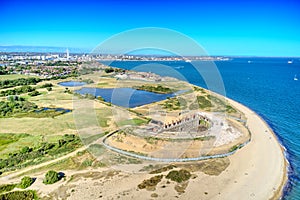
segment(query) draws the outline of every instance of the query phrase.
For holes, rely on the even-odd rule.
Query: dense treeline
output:
[[[56,108],[40,108],[35,104],[31,102],[27,101],[22,97],[16,96],[9,96],[7,101],[0,101],[0,118],[15,117],[30,117],[34,118],[55,117],[59,115],[64,114],[68,112],[71,112],[71,110],[59,108],[55,109]],[[33,95],[35,94],[30,94]]]
[[[0,91],[0,96],[7,96],[14,95],[18,95],[22,94],[27,93],[29,92],[29,96],[36,96],[42,94],[35,89],[38,88],[45,88],[49,91],[51,91],[53,86],[54,85],[50,83],[46,83],[40,86],[35,88],[28,85],[27,85],[17,88],[5,90]]]
[[[25,167],[25,166],[37,164],[36,162],[41,162],[48,157],[52,157],[56,156],[60,154],[68,153],[81,146],[82,145],[81,141],[79,137],[73,134],[65,134],[64,136],[55,143],[44,142],[40,144],[36,147],[30,147],[26,146],[17,152],[9,154],[8,158],[4,159],[0,159],[0,169],[4,171],[8,171],[17,168]]]
[[[34,88],[30,86],[26,85],[18,88],[6,90],[2,90],[0,93],[0,96],[18,95],[21,94],[35,91],[35,88]]]
[[[41,84],[40,88],[46,88],[53,87],[53,84],[51,83],[46,83],[42,85]]]
[[[25,99],[21,97],[15,97],[11,96],[10,98],[9,96],[9,101],[0,101],[0,117],[8,117],[13,115],[17,113],[23,113],[31,111],[37,109],[38,107],[37,105],[31,102],[27,101],[25,101]]]
[[[0,89],[8,88],[18,86],[31,85],[35,85],[40,82],[42,81],[42,79],[36,78],[20,78],[18,79],[10,80],[6,80],[0,81]]]

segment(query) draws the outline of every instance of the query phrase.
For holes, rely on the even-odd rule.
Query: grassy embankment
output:
[[[74,135],[54,136],[50,139],[46,141],[42,136],[42,138],[38,138],[28,134],[19,135],[9,134],[1,134],[0,137],[4,139],[5,142],[1,144],[0,148],[4,150],[1,151],[0,168],[1,172],[11,171],[17,169],[23,168],[27,166],[34,165],[59,157],[73,151],[74,149],[78,148],[82,145],[81,141],[79,137]],[[22,143],[27,143],[28,141],[32,141],[37,140],[33,143],[26,146],[21,146]]]
[[[193,91],[184,95],[181,95],[177,97],[169,98],[166,100],[161,104],[162,108],[168,110],[166,111],[187,110],[185,109],[194,110],[200,110],[214,112],[225,112],[229,114],[234,114],[232,115],[238,114],[238,111],[221,98],[211,94],[206,90],[202,88],[194,86]]]

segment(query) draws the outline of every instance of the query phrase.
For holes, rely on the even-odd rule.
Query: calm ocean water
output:
[[[219,61],[215,63],[222,77],[226,92],[226,96],[239,102],[249,107],[260,115],[272,128],[283,145],[287,150],[286,155],[290,163],[289,180],[288,186],[286,187],[283,199],[292,200],[300,199],[300,58],[234,58],[229,61]],[[203,79],[193,68],[192,63],[198,62],[197,64],[209,70],[208,62],[204,62],[196,61],[191,63],[175,61],[171,62],[167,61],[161,62],[133,61],[115,61],[102,63],[125,69],[132,69],[140,71],[150,71],[164,75],[170,75],[169,72],[172,71],[171,75],[179,78],[188,80],[190,83],[207,88]],[[169,66],[169,70],[158,70],[164,68],[159,65]],[[294,77],[297,73],[299,80],[295,82]],[[292,64],[287,62],[292,60]]]

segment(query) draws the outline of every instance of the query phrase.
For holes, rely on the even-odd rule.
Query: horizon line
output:
[[[201,55],[167,55],[156,53],[158,54],[135,54],[107,53],[99,53],[99,54],[91,52],[93,48],[91,47],[71,47],[53,46],[49,46],[43,45],[39,46],[33,45],[0,45],[0,53],[65,53],[68,48],[69,52],[71,48],[72,51],[72,49],[76,51],[77,52],[70,52],[70,54],[86,54],[107,55],[116,55],[120,56],[120,55],[141,56],[153,56],[174,57],[224,57],[248,57],[269,58],[300,58],[300,55],[296,56],[291,55],[287,56],[283,55],[284,56],[279,56],[259,55],[237,55],[239,54],[231,55],[221,54]],[[18,51],[14,50],[10,51],[2,51],[1,48],[19,48],[17,47],[24,48],[47,48],[51,49],[51,48],[55,49],[56,48],[57,49],[52,51],[50,50],[45,50],[43,51],[39,50],[35,51],[29,50],[22,50]]]

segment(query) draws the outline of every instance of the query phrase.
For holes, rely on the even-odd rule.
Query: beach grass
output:
[[[30,200],[37,200],[39,199],[37,193],[36,195],[36,191],[32,190],[25,190],[23,191],[15,191],[7,193],[2,194],[0,195],[0,199],[15,200],[15,199]]]
[[[1,144],[0,145],[0,158],[7,158],[9,155],[9,153],[12,153],[20,151],[24,146],[37,146],[42,140],[42,136],[36,135],[22,134],[24,133],[19,134],[9,133],[0,133]]]

